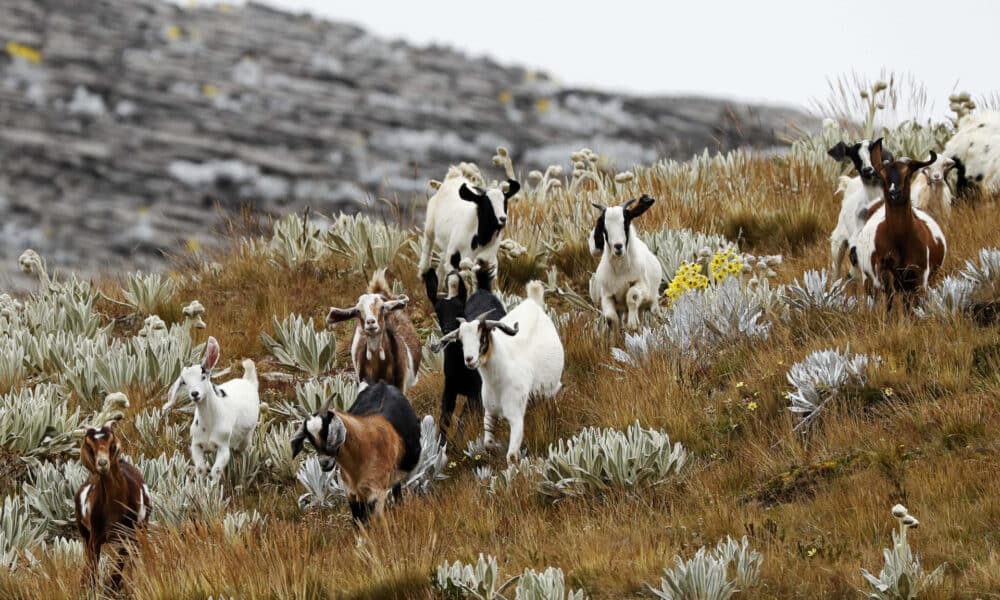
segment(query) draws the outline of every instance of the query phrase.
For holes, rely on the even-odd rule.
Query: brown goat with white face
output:
[[[914,299],[925,291],[931,278],[940,268],[946,253],[946,242],[940,226],[926,213],[911,206],[911,182],[921,169],[935,162],[937,155],[932,151],[928,161],[914,161],[907,158],[885,163],[873,153],[873,162],[883,185],[883,199],[870,207],[867,221],[858,235],[852,254],[852,259],[862,271],[867,286],[886,291],[887,306],[891,308],[896,292],[903,293],[906,306],[910,308]]]
[[[120,458],[120,447],[114,429],[114,421],[110,421],[99,429],[88,426],[81,448],[81,463],[91,474],[75,495],[76,520],[85,548],[87,564],[85,578],[92,585],[96,584],[102,547],[106,543],[117,545],[117,559],[107,588],[112,591],[120,590],[129,545],[134,542],[136,530],[148,522],[151,507],[149,491],[139,470]]]
[[[354,318],[358,320],[351,349],[353,363],[358,379],[371,384],[383,381],[397,387],[405,393],[416,383],[422,352],[418,334],[411,321],[402,310],[406,307],[409,301],[405,296],[397,297],[393,295],[383,269],[374,274],[366,294],[360,296],[356,305],[350,309],[330,308],[326,321],[330,325]]]

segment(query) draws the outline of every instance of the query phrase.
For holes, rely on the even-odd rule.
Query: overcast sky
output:
[[[265,0],[272,5],[355,23],[377,34],[424,45],[435,41],[467,52],[546,71],[564,83],[643,94],[701,94],[800,105],[827,94],[827,77],[854,72],[876,75],[884,66],[900,73],[909,71],[925,83],[938,115],[947,113],[947,96],[955,89],[968,90],[975,96],[1000,89],[996,30],[1000,20],[1000,3],[988,0],[951,1],[911,0],[904,2],[865,0],[755,2],[615,0],[595,3],[516,0],[467,2],[359,0]]]

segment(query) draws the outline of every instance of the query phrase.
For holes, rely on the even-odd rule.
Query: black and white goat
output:
[[[593,206],[601,211],[594,228],[589,237],[589,242],[592,255],[601,256],[601,260],[589,283],[591,299],[600,310],[607,323],[616,329],[627,314],[627,326],[632,329],[638,329],[640,312],[656,308],[662,274],[662,267],[658,259],[638,236],[632,222],[647,211],[655,202],[654,198],[644,195],[638,201],[630,200],[618,207]]]
[[[834,276],[842,275],[843,260],[869,215],[869,207],[882,198],[882,183],[871,157],[873,152],[878,153],[887,161],[894,161],[893,154],[883,147],[883,137],[873,141],[863,140],[850,144],[840,142],[828,150],[828,155],[835,160],[843,163],[850,162],[858,173],[857,177],[840,176],[838,190],[843,192],[842,203],[837,225],[830,237],[831,251],[831,265]],[[854,272],[856,277],[861,274]]]
[[[485,263],[491,271],[495,271],[501,232],[507,223],[507,211],[509,200],[520,191],[520,183],[511,179],[506,182],[506,191],[494,188],[484,189],[473,186],[458,167],[452,167],[439,188],[429,201],[427,211],[418,270],[421,277],[430,269],[432,252],[439,251],[440,259],[436,269],[439,282],[445,278],[450,266],[456,270],[464,258],[476,263]]]
[[[488,268],[481,266],[476,272],[477,288],[469,297],[465,283],[459,271],[449,272],[446,297],[439,297],[437,292],[438,286],[437,273],[432,269],[424,273],[424,281],[428,298],[434,307],[442,334],[446,335],[457,330],[462,319],[471,320],[482,314],[498,320],[507,314],[503,302],[491,291],[492,278]],[[457,344],[449,344],[444,349],[444,370],[445,382],[441,402],[441,414],[439,422],[442,444],[445,440],[455,408],[457,398],[460,394],[466,398],[466,410],[482,414],[482,380],[477,370],[469,368],[465,363],[461,347]]]
[[[544,287],[539,281],[532,281],[527,286],[527,297],[501,320],[486,319],[485,315],[470,321],[461,320],[458,328],[442,338],[435,351],[454,341],[460,342],[465,366],[478,369],[483,381],[482,396],[484,411],[484,440],[488,446],[494,443],[494,419],[500,415],[510,424],[510,438],[506,457],[511,464],[519,458],[524,429],[524,418],[529,398],[552,398],[561,388],[561,378],[564,366],[564,349],[554,324],[544,309]]]
[[[340,477],[346,491],[353,518],[357,524],[365,524],[371,516],[377,516],[382,512],[390,492],[398,499],[401,495],[401,483],[418,464],[421,450],[420,440],[421,432],[420,422],[407,399],[399,389],[381,382],[371,385],[363,385],[355,402],[346,412],[334,411],[325,406],[316,414],[306,419],[291,441],[293,457],[300,454],[307,439],[317,451],[321,468],[328,472],[340,465]]]
[[[198,475],[204,475],[209,472],[204,453],[215,452],[215,461],[210,473],[212,481],[218,482],[231,457],[231,450],[242,451],[251,444],[257,427],[260,409],[259,386],[255,364],[250,358],[243,361],[244,373],[243,378],[235,378],[217,386],[211,380],[211,374],[220,357],[220,347],[215,337],[209,337],[202,363],[185,367],[168,392],[168,400],[163,409],[164,416],[174,406],[180,388],[185,388],[195,407],[194,417],[190,427],[191,443],[190,450]]]

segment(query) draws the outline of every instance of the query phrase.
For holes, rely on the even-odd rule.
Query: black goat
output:
[[[428,298],[434,308],[443,335],[457,329],[461,321],[475,319],[485,315],[494,320],[499,319],[506,315],[506,310],[499,298],[492,291],[492,276],[489,268],[482,264],[476,272],[477,290],[469,296],[463,279],[457,270],[450,272],[447,277],[447,297],[438,297],[437,291],[439,282],[435,270],[429,270],[422,275]],[[477,370],[466,368],[461,344],[450,344],[444,348],[444,364],[445,384],[441,402],[441,414],[439,422],[442,443],[444,443],[452,418],[458,395],[466,396],[466,408],[478,414],[482,413],[481,387],[482,381]]]

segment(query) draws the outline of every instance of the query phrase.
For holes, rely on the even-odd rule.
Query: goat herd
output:
[[[507,222],[507,203],[521,188],[513,179],[490,189],[477,188],[454,166],[429,202],[418,268],[444,337],[431,350],[444,353],[444,385],[439,423],[444,441],[459,395],[466,396],[468,407],[483,413],[484,441],[492,446],[497,416],[509,422],[508,462],[520,458],[526,407],[530,398],[551,398],[560,390],[565,354],[557,329],[545,310],[543,285],[535,280],[527,285],[526,298],[508,313],[492,289],[501,234]],[[338,468],[355,523],[362,524],[382,511],[390,495],[399,498],[402,480],[417,464],[420,452],[420,423],[406,396],[417,380],[422,352],[418,334],[405,311],[410,299],[394,295],[383,270],[375,273],[366,291],[352,308],[330,308],[327,324],[357,319],[351,350],[353,366],[360,384],[358,398],[346,412],[329,409],[329,402],[305,421],[290,441],[294,456],[300,453],[308,440],[325,472]],[[894,157],[879,140],[835,145],[828,154],[838,161],[851,161],[859,176],[840,178],[844,196],[838,224],[831,237],[832,268],[839,273],[844,256],[849,253],[853,276],[870,292],[883,290],[890,306],[895,294],[902,294],[908,306],[942,264],[946,247],[942,229],[927,211],[947,220],[952,199],[944,179],[950,170],[958,169],[960,190],[966,182],[970,157],[959,158],[966,147],[921,161]],[[81,463],[92,473],[74,497],[78,527],[85,544],[89,579],[96,581],[102,545],[111,541],[119,548],[110,586],[118,588],[130,541],[153,509],[139,470],[122,459],[113,421],[99,428],[88,427],[81,447]],[[663,272],[659,261],[636,234],[633,222],[654,204],[654,199],[646,196],[611,207],[594,205],[600,214],[589,236],[590,252],[601,260],[590,282],[590,297],[610,327],[636,329],[644,312],[658,313]],[[219,481],[234,451],[243,450],[254,438],[260,407],[255,363],[244,359],[244,376],[215,386],[211,374],[220,357],[219,343],[210,336],[201,364],[185,367],[169,392],[164,415],[183,390],[194,404],[190,451],[197,474]],[[474,274],[476,289],[469,293],[469,273]],[[204,453],[215,453],[210,470]],[[433,268],[432,253],[442,257]]]

